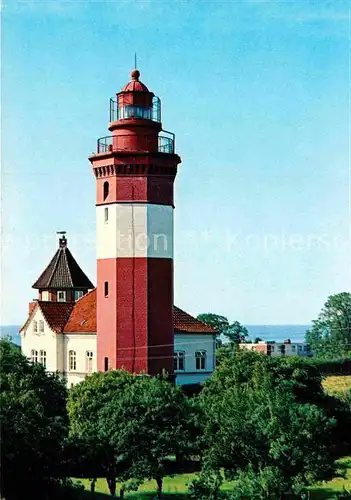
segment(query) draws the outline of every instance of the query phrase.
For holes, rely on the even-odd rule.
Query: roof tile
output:
[[[42,311],[51,329],[59,333],[91,333],[97,331],[96,320],[96,288],[86,294],[75,303],[51,302],[38,301],[38,304]],[[174,312],[173,319],[175,332],[190,333],[216,334],[216,330],[195,318],[189,314],[174,306]]]
[[[50,262],[38,279],[33,285],[33,288],[38,289],[70,289],[68,288],[90,289],[94,288],[94,286],[86,275],[82,270],[67,247],[63,248],[59,248]]]

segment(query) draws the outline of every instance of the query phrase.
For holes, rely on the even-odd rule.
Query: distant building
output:
[[[241,343],[239,347],[256,352],[265,354],[269,356],[275,357],[292,356],[313,356],[309,345],[303,342],[293,342],[289,339],[287,339],[282,342],[270,341],[261,341],[254,343]]]

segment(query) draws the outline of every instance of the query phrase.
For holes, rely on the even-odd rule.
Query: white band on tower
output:
[[[173,207],[168,205],[162,205],[143,203],[113,203],[115,204],[100,205],[96,207],[97,247],[97,259],[132,257],[161,258],[173,259]]]

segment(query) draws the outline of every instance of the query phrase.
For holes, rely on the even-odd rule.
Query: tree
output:
[[[316,356],[326,358],[347,357],[351,351],[351,293],[343,292],[329,297],[318,317],[313,323],[312,329],[306,332],[306,342],[310,345],[313,352]]]
[[[8,499],[21,497],[25,490],[27,496],[35,498],[43,498],[47,495],[51,480],[55,473],[62,444],[68,431],[68,420],[66,408],[66,392],[65,383],[56,375],[47,374],[42,365],[30,363],[15,346],[6,340],[0,340],[0,420],[2,436],[1,459],[1,489],[4,496]]]
[[[209,313],[197,315],[197,319],[211,326],[216,329],[219,335],[225,335],[229,340],[233,344],[244,342],[248,335],[248,330],[242,325],[237,321],[230,323],[226,317],[215,314]]]
[[[117,478],[123,483],[120,493],[122,499],[126,489],[136,489],[145,478],[156,479],[158,487],[158,497],[161,496],[163,479],[167,458],[171,455],[186,455],[191,453],[196,425],[193,416],[195,409],[193,404],[187,400],[180,388],[163,379],[144,375],[132,375],[124,371],[111,371],[104,373],[96,373],[70,390],[68,404],[72,435],[84,439],[94,440],[111,450],[105,464],[106,476],[111,493],[114,491]]]
[[[329,417],[321,407],[308,401],[313,386],[319,391],[318,377],[312,373],[304,379],[302,366],[285,364],[280,366],[278,362],[262,355],[238,350],[233,358],[225,359],[207,383],[199,397],[199,401],[204,413],[204,442],[206,446],[203,458],[203,470],[198,482],[193,485],[193,497],[199,499],[210,498],[208,491],[212,484],[215,494],[211,498],[222,498],[218,485],[224,470],[224,479],[235,480],[229,498],[281,498],[284,493],[291,491],[300,494],[305,487],[315,481],[329,478],[334,470],[335,453],[333,447],[333,433],[336,423],[335,418]]]

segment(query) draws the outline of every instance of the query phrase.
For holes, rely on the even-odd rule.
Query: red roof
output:
[[[68,302],[54,302],[38,301],[39,306],[47,322],[52,330],[58,333],[62,332],[63,329],[76,303]]]
[[[121,92],[149,92],[148,88],[143,83],[139,81],[140,72],[138,70],[134,70],[131,72],[131,76],[132,80],[125,85],[122,89]]]
[[[38,307],[39,307],[43,314],[43,315],[49,326],[55,333],[61,333],[76,303],[62,302],[37,301],[32,308],[26,321],[19,331],[23,331],[25,329],[30,321],[34,315]]]
[[[50,302],[38,301],[37,305],[42,310],[43,314],[51,329],[58,333],[91,333],[97,331],[96,322],[96,289],[94,289],[74,303]],[[174,305],[174,332],[206,334],[215,334],[216,330],[188,314]],[[36,309],[35,307],[22,328],[23,330],[31,318]]]
[[[96,321],[96,288],[85,295],[76,302],[74,307],[64,328],[64,333],[69,333],[80,332],[78,333],[97,332]]]
[[[174,306],[173,310],[174,314],[174,321],[173,319],[174,326],[174,330],[185,333],[212,333],[213,335],[217,331],[212,327],[200,321],[189,314]]]

